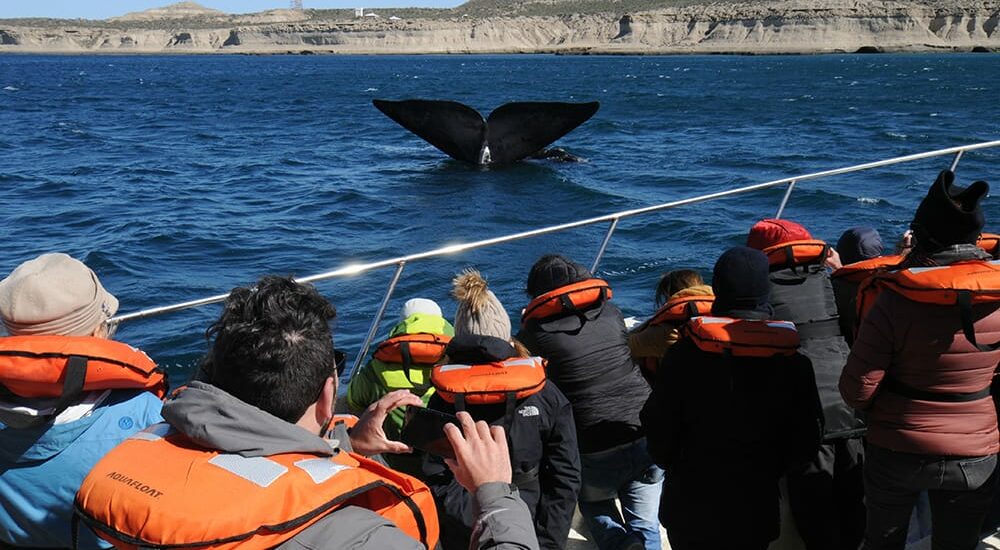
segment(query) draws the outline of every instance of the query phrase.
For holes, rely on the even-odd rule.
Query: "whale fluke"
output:
[[[454,101],[424,100],[419,99],[396,101],[374,99],[373,105],[391,119],[455,159],[475,164],[504,164],[516,161],[537,153],[593,116],[599,108],[599,102],[579,103],[545,102],[512,102],[500,106],[485,119],[475,109]]]

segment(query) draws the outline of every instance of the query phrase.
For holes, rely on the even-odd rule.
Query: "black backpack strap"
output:
[[[455,393],[455,401],[454,403],[456,412],[462,411],[466,411],[466,404],[465,395],[462,393]]]
[[[974,327],[972,304],[972,296],[970,290],[957,290],[957,303],[959,310],[963,333],[969,342],[980,351],[988,352],[1000,349],[1000,342],[992,344],[978,344]]]

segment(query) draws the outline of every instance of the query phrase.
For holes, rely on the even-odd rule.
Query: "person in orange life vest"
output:
[[[542,386],[524,392],[524,396],[510,401],[499,395],[493,403],[469,404],[459,403],[454,395],[445,395],[440,376],[434,381],[438,391],[430,398],[429,407],[452,414],[457,410],[466,410],[476,419],[503,426],[507,432],[514,472],[514,482],[532,514],[540,548],[556,550],[565,547],[577,499],[580,482],[580,461],[571,405],[556,386],[545,382],[542,371]],[[449,343],[444,361],[450,364],[474,365],[499,363],[530,356],[523,346],[512,344],[509,316],[478,272],[469,270],[455,278],[453,293],[459,303],[455,325],[456,337]],[[424,465],[424,479],[434,492],[441,518],[442,545],[445,550],[466,548],[472,521],[470,496],[456,482],[440,458],[428,455]],[[490,372],[504,373],[505,377],[489,376],[490,385],[519,385],[518,370],[513,368],[503,370],[490,368]]]
[[[667,532],[671,548],[678,550],[718,549],[725,533],[733,533],[741,550],[764,550],[779,534],[779,478],[788,470],[814,458],[822,434],[822,412],[809,359],[797,352],[798,336],[792,323],[771,320],[773,311],[769,304],[768,260],[761,252],[745,247],[728,249],[715,264],[712,283],[716,298],[709,316],[695,317],[683,327],[681,340],[668,349],[661,362],[652,395],[640,413],[653,460],[667,471],[658,515]]]
[[[96,274],[81,262],[63,253],[45,254],[20,265],[0,283],[0,315],[10,336],[0,339],[0,507],[0,546],[63,548],[72,547],[71,518],[74,495],[93,464],[119,442],[151,424],[161,421],[161,399],[153,392],[166,393],[166,383],[162,373],[145,354],[126,345],[109,340],[106,322],[117,310],[118,300],[103,287]],[[69,355],[76,353],[90,355],[79,392],[64,386],[62,379],[70,380],[69,371],[84,372],[79,364],[70,365]],[[101,369],[113,376],[122,376],[135,367],[136,378],[116,385],[99,379]],[[88,549],[111,546],[91,535],[80,536],[77,547]],[[119,360],[121,364],[109,364],[97,359]]]
[[[431,367],[440,359],[448,342],[454,333],[453,327],[442,315],[440,307],[431,299],[415,298],[406,301],[402,309],[400,321],[389,331],[389,337],[376,346],[370,361],[353,376],[349,383],[345,397],[349,412],[358,415],[386,394],[399,389],[405,389],[420,397],[425,405],[434,391],[430,378]],[[424,454],[416,449],[412,454],[387,454],[383,458],[390,467],[408,474],[418,476]],[[398,439],[405,415],[404,409],[396,409],[387,417],[384,429],[389,439]]]
[[[234,289],[207,335],[213,340],[203,366],[204,381],[194,381],[171,397],[162,408],[167,424],[157,425],[118,446],[94,467],[77,494],[76,509],[83,523],[120,544],[157,547],[262,548],[362,549],[433,548],[437,543],[437,517],[430,491],[419,481],[364,457],[379,453],[409,451],[404,444],[386,439],[382,427],[388,411],[403,405],[422,406],[421,399],[404,389],[386,395],[363,414],[349,434],[339,429],[334,440],[326,438],[336,395],[335,356],[329,323],[336,313],[334,307],[310,285],[299,284],[290,278],[266,276],[253,287]],[[464,439],[453,426],[448,431],[458,458],[451,465],[457,478],[474,492],[480,510],[472,548],[537,549],[528,510],[510,486],[510,468],[502,429],[494,431],[462,416]]]
[[[660,550],[660,534],[656,515],[663,472],[651,461],[638,414],[651,390],[631,358],[622,312],[610,301],[611,289],[605,281],[596,278],[584,267],[560,255],[545,255],[533,265],[527,279],[527,290],[532,299],[522,314],[521,329],[517,336],[533,354],[548,360],[546,372],[549,381],[560,389],[572,405],[581,459],[580,512],[600,550],[634,548]],[[621,513],[615,504],[617,498],[621,503]]]
[[[658,309],[654,315],[629,332],[628,341],[633,360],[639,365],[644,377],[652,384],[654,378],[656,366],[666,350],[679,339],[679,327],[692,316],[710,311],[712,299],[712,288],[706,284],[696,270],[682,269],[664,273],[658,283],[655,296],[655,302]]]
[[[787,480],[790,507],[798,530],[809,550],[855,549],[863,537],[865,516],[862,474],[864,448],[861,438],[864,432],[864,423],[840,396],[837,386],[849,349],[841,330],[835,296],[829,270],[842,268],[838,252],[824,242],[813,238],[808,230],[796,222],[784,219],[765,219],[754,225],[749,232],[746,245],[764,252],[769,258],[771,290],[770,302],[775,311],[775,317],[795,323],[801,339],[800,352],[811,360],[824,413],[824,442],[813,461],[801,469],[789,472]]]
[[[914,248],[895,271],[871,280],[869,285],[881,290],[863,319],[840,381],[840,391],[848,404],[867,413],[867,457],[864,470],[868,518],[863,548],[903,548],[912,508],[921,490],[929,491],[934,548],[977,548],[982,523],[997,486],[996,465],[998,448],[997,413],[989,391],[1000,356],[992,344],[1000,340],[1000,304],[992,300],[991,290],[1000,285],[989,254],[975,246],[985,221],[980,204],[989,186],[980,180],[965,188],[954,184],[954,174],[946,170],[939,175],[916,210],[913,220]],[[871,301],[864,286],[858,296],[862,304]],[[977,288],[986,290],[985,301],[980,302]],[[960,302],[963,295],[971,300],[963,307]]]
[[[841,330],[848,345],[852,345],[855,326],[856,295],[861,281],[877,271],[899,262],[888,258],[883,262],[877,262],[869,267],[870,262],[861,264],[867,260],[883,257],[884,246],[881,237],[876,229],[868,226],[858,226],[846,230],[839,239],[836,246],[843,266],[831,273],[831,281],[835,296]]]

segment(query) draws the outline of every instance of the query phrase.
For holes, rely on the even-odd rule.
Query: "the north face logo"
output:
[[[518,410],[518,414],[519,414],[523,417],[530,417],[539,415],[539,411],[537,407],[528,405]]]

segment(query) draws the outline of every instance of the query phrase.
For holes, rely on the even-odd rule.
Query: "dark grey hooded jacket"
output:
[[[163,406],[163,416],[173,427],[201,446],[247,457],[260,457],[283,453],[311,453],[330,456],[342,449],[350,450],[349,441],[342,431],[340,439],[324,439],[248,404],[207,383],[195,381]],[[390,521],[369,510],[348,505],[334,512],[277,548],[283,549],[342,550],[423,549],[422,545],[402,532]],[[470,545],[471,550],[537,550],[538,546],[529,510],[509,484],[489,483],[480,487],[475,494],[478,507],[477,521]]]

